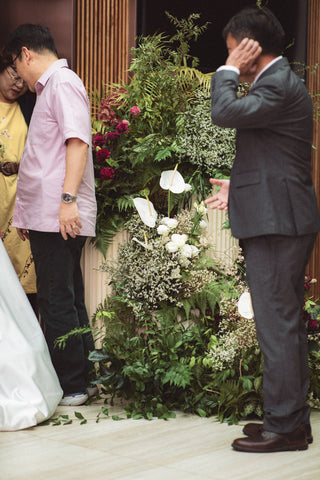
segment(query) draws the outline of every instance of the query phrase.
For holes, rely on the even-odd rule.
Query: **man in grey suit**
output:
[[[251,293],[258,338],[264,357],[263,393],[264,397],[264,425],[249,423],[244,428],[245,437],[237,439],[231,444],[235,450],[251,452],[269,452],[289,450],[305,450],[312,441],[310,421],[310,407],[305,403],[309,384],[307,336],[301,313],[303,303],[305,270],[320,226],[318,207],[311,176],[311,158],[313,119],[312,102],[303,82],[292,72],[287,59],[281,56],[285,40],[284,32],[278,20],[267,8],[249,7],[232,17],[223,31],[229,54],[225,65],[217,70],[212,79],[212,120],[217,126],[237,128],[236,154],[230,180],[209,179],[212,184],[220,186],[219,192],[206,200],[209,207],[228,210],[232,234],[240,240],[246,260],[247,278]],[[239,78],[253,81],[248,95],[239,99],[237,95]]]

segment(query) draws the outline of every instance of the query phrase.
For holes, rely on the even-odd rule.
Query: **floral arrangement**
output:
[[[101,339],[101,349],[91,352],[90,358],[99,365],[97,380],[110,402],[116,396],[125,400],[128,415],[134,418],[171,417],[175,409],[196,413],[202,416],[217,415],[220,420],[233,423],[249,415],[262,416],[262,381],[263,359],[258,343],[244,273],[245,267],[241,251],[235,264],[227,269],[221,262],[216,260],[206,238],[206,210],[201,201],[207,191],[203,179],[211,175],[228,177],[234,156],[235,132],[229,129],[220,129],[211,124],[208,82],[198,71],[186,67],[188,43],[194,29],[193,17],[183,24],[176,19],[179,33],[170,39],[161,34],[141,39],[139,46],[132,51],[131,80],[127,85],[109,85],[102,98],[93,100],[98,105],[92,120],[94,162],[98,210],[96,246],[104,253],[115,232],[123,227],[129,232],[129,240],[120,246],[116,261],[102,264],[101,270],[109,272],[113,292],[98,308],[94,317],[93,333]],[[305,284],[306,294],[303,312],[308,332],[311,383],[309,397],[311,405],[320,408],[320,353],[319,330],[320,306],[308,295],[314,280],[308,277]],[[179,49],[172,49],[172,41],[178,41]],[[246,85],[238,94],[246,94]]]
[[[125,224],[131,238],[120,246],[117,261],[104,263],[100,268],[110,273],[113,292],[96,311],[94,333],[100,336],[101,349],[90,353],[91,360],[99,364],[97,381],[110,402],[116,396],[124,399],[128,415],[134,418],[171,417],[176,409],[196,413],[202,416],[217,415],[220,420],[234,423],[249,415],[262,416],[262,381],[263,359],[257,340],[250,298],[244,276],[243,258],[240,250],[237,262],[228,269],[214,259],[206,238],[206,210],[203,204],[194,204],[190,211],[179,207],[172,215],[169,199],[167,215],[160,213],[146,195],[133,200],[137,211]],[[309,337],[311,374],[310,403],[316,407],[320,394],[319,367],[319,340],[313,331]],[[159,184],[169,195],[187,196],[189,188],[177,168],[162,172]],[[318,306],[307,295],[313,279],[306,280],[306,323],[312,316],[319,326]]]
[[[109,271],[116,295],[120,295],[125,302],[131,306],[134,314],[150,315],[166,305],[171,306],[182,307],[188,298],[202,290],[204,286],[215,278],[216,273],[208,269],[203,255],[209,247],[205,234],[207,223],[205,219],[207,210],[202,202],[199,206],[196,202],[191,210],[182,209],[174,218],[157,213],[152,202],[147,198],[138,198],[132,199],[139,215],[133,215],[131,219],[125,223],[125,227],[131,237],[130,241],[121,245],[116,266],[106,263],[101,266],[102,271]],[[159,186],[171,193],[180,194],[189,190],[190,186],[184,182],[183,177],[176,169],[162,172]],[[167,207],[170,213],[170,200]]]
[[[190,162],[189,157],[182,155],[182,147],[177,140],[178,133],[185,127],[183,117],[189,102],[199,88],[208,89],[211,75],[203,74],[195,68],[196,59],[189,55],[189,42],[199,36],[206,27],[196,25],[197,14],[191,14],[187,20],[179,20],[169,16],[177,29],[177,33],[171,37],[161,33],[156,35],[140,38],[138,47],[131,50],[130,81],[126,84],[118,84],[107,85],[101,99],[96,95],[92,96],[93,115],[92,120],[94,166],[96,179],[95,184],[98,208],[96,245],[104,254],[115,233],[121,229],[134,210],[133,198],[146,195],[161,208],[159,196],[163,196],[158,180],[162,171],[169,170],[171,165],[179,162],[179,170],[192,186],[199,202],[204,199],[201,174],[207,175]],[[206,187],[210,187],[207,180]]]

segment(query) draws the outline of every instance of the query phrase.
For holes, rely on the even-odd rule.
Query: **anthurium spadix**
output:
[[[239,314],[243,317],[247,319],[252,319],[254,315],[252,305],[250,292],[243,292],[238,301],[238,308]]]
[[[177,170],[177,165],[174,170],[163,171],[161,174],[160,180],[160,184],[161,188],[165,190],[169,190],[173,193],[177,194],[181,193],[185,191],[186,185],[184,180],[182,176]]]
[[[154,227],[156,222],[157,217],[157,213],[153,206],[152,201],[151,203],[147,197],[147,199],[141,198],[134,198],[133,201],[136,208],[143,223],[148,226],[150,227]]]

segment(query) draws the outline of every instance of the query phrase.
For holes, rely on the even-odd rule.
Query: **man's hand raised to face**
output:
[[[257,41],[248,38],[244,38],[235,48],[229,50],[229,55],[226,61],[226,65],[234,66],[239,69],[241,78],[254,78],[257,68],[256,62],[258,58],[262,53],[262,49]]]

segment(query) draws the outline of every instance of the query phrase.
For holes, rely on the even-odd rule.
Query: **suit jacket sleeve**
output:
[[[302,235],[316,232],[320,227],[320,222],[316,198],[311,177],[312,113],[312,104],[311,99],[303,83],[292,71],[287,60],[283,58],[268,68],[251,88],[247,96],[238,99],[238,74],[224,69],[215,73],[212,80],[212,121],[220,127],[237,128],[236,154],[231,174],[229,201],[229,219],[233,235],[238,238],[245,238],[271,234],[288,235]]]
[[[281,83],[274,83],[274,78],[267,77],[259,80],[259,88],[252,87],[249,96],[238,98],[237,94],[238,84],[238,74],[229,70],[222,70],[213,74],[212,81],[212,98],[211,115],[213,123],[221,127],[236,128],[262,128],[268,125],[273,119],[277,117],[285,96],[285,92]]]

